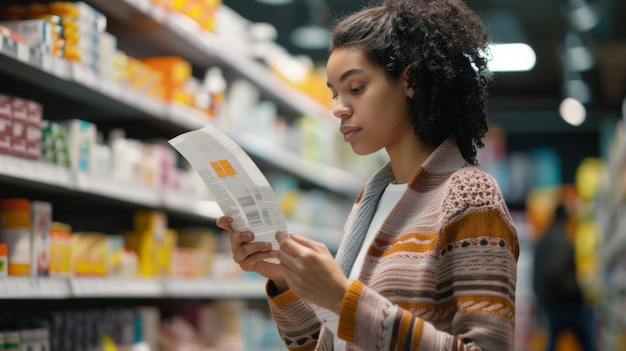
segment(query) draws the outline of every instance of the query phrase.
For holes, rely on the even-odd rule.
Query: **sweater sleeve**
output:
[[[432,256],[432,269],[436,271],[432,290],[400,301],[391,301],[359,281],[353,281],[343,299],[338,336],[362,349],[389,350],[513,350],[514,334],[516,269],[519,250],[516,233],[511,219],[494,180],[480,171],[476,170],[452,178],[444,200],[442,214],[443,220]]]
[[[268,280],[266,286],[267,298],[269,302],[270,311],[275,322],[281,338],[290,351],[309,351],[315,349],[320,334],[321,324],[315,313],[306,301],[300,298],[290,290],[278,295],[274,296],[270,294],[272,282]]]

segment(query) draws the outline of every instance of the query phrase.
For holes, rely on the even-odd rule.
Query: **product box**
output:
[[[42,126],[41,147],[40,145],[41,154],[40,158],[44,161],[60,165],[66,167],[70,167],[70,159],[68,147],[67,129],[65,125],[47,120],[42,120]]]
[[[167,229],[162,237],[158,238],[153,230],[138,230],[126,234],[125,237],[127,248],[135,252],[137,256],[139,265],[138,274],[143,277],[151,277],[172,276],[172,257],[177,241],[177,232],[172,229]]]
[[[28,47],[25,43],[25,38],[18,33],[4,26],[0,26],[0,52],[9,56],[20,59],[24,60],[24,61],[28,59]]]
[[[24,38],[26,43],[30,46],[40,48],[42,54],[51,54],[55,40],[53,34],[53,24],[46,20],[42,19],[40,20],[30,20],[12,21],[0,22],[0,25],[4,26],[20,34]]]
[[[69,276],[73,273],[72,260],[72,240],[71,227],[66,224],[58,222],[52,222],[51,227],[51,238],[50,267],[49,272],[51,276]]]
[[[27,115],[26,118],[26,157],[34,160],[40,159],[41,153],[42,127],[43,108],[41,104],[27,99],[26,104]]]
[[[12,105],[13,119],[12,136],[11,145],[13,154],[22,157],[27,157],[27,127],[28,121],[27,100],[20,98],[13,97],[11,100]]]
[[[104,276],[108,275],[109,243],[106,235],[99,233],[78,232],[72,234],[72,253],[74,269],[75,276]]]
[[[51,248],[51,233],[52,211],[52,207],[51,203],[39,201],[32,201],[30,209],[31,213],[31,276],[48,276],[50,268]]]
[[[11,142],[12,138],[12,128],[13,119],[11,97],[4,95],[0,95],[0,153],[12,154]]]
[[[168,102],[173,101],[185,102],[184,93],[185,89],[185,85],[192,77],[192,68],[190,62],[180,57],[174,56],[164,56],[162,57],[157,57],[143,58],[142,62],[146,64],[153,69],[160,72],[160,79],[163,89],[163,100]]]
[[[66,126],[67,130],[68,149],[70,158],[70,163],[73,170],[84,173],[90,174],[94,159],[93,145],[95,145],[97,140],[97,130],[95,124],[84,120],[76,119],[63,121],[62,124]]]

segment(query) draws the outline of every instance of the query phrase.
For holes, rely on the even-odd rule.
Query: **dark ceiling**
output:
[[[562,87],[565,78],[581,77],[591,88],[592,96],[587,105],[590,114],[618,113],[626,92],[626,0],[467,0],[468,4],[479,13],[493,40],[497,42],[526,42],[536,51],[537,63],[530,72],[517,72],[497,73],[490,108],[495,119],[502,118],[499,114],[506,113],[510,128],[522,129],[539,122],[542,128],[558,128],[562,125],[550,126],[551,121],[562,122],[557,119],[546,117],[554,115],[564,94]],[[266,5],[256,1],[222,0],[225,4],[253,22],[266,22],[274,25],[278,33],[277,41],[292,54],[304,54],[319,62],[324,62],[327,56],[326,49],[308,50],[297,47],[290,42],[290,33],[297,27],[313,22],[328,26],[337,17],[356,10],[363,6],[368,1],[350,0],[298,0],[279,6]],[[568,72],[562,61],[567,32],[570,38],[577,36],[591,51],[596,64],[585,72]],[[592,9],[599,19],[598,23],[590,29],[580,29],[572,19],[571,13],[582,13],[581,9]],[[581,127],[597,128],[592,120]],[[510,114],[518,114],[517,122],[524,120],[516,125]]]

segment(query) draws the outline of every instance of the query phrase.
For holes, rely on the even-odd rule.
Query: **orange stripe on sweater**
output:
[[[445,301],[432,303],[426,302],[396,301],[392,302],[403,309],[414,312],[416,316],[435,324],[451,320],[451,314],[464,313],[479,313],[492,315],[509,320],[512,324],[515,316],[515,306],[508,299],[501,297],[486,295],[468,295],[466,296],[457,296],[454,300],[450,299]]]
[[[385,257],[400,252],[412,252],[421,253],[435,250],[437,234],[435,233],[428,234],[428,233],[409,233],[389,242],[379,239],[375,239],[375,245],[369,248],[368,255],[376,257]],[[381,251],[375,247],[382,247]]]
[[[503,218],[501,213],[497,211],[486,211],[470,213],[457,221],[448,225],[444,229],[438,245],[438,250],[444,249],[447,245],[461,242],[466,239],[474,239],[488,236],[491,240],[490,244],[498,244],[499,239],[503,239],[506,243],[507,247],[512,250],[516,258],[519,254],[516,235],[507,221]]]

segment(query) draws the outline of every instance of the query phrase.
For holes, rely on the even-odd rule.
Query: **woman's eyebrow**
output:
[[[356,74],[364,72],[365,70],[361,68],[353,68],[346,71],[340,76],[339,81],[340,83],[344,81],[351,76]],[[328,81],[327,84],[328,88],[332,88],[332,83],[331,85]]]

